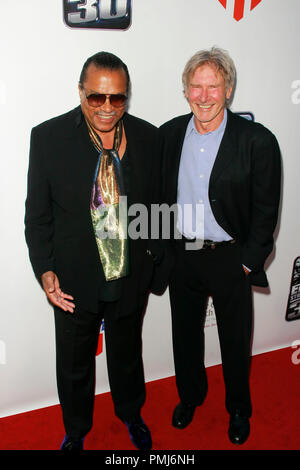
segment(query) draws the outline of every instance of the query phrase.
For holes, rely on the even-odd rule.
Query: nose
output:
[[[108,113],[112,111],[113,108],[110,101],[110,95],[106,95],[106,99],[104,104],[103,104],[101,108],[106,112]]]
[[[199,98],[200,102],[205,103],[207,101],[208,95],[208,89],[203,87],[199,91]]]

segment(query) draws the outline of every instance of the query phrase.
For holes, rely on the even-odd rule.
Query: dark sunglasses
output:
[[[103,94],[93,93],[89,95],[87,95],[84,89],[85,88],[81,88],[85,95],[89,105],[93,107],[97,107],[101,106],[105,103],[107,98],[109,99],[111,106],[116,107],[122,107],[125,103],[127,99],[127,96],[122,94]]]

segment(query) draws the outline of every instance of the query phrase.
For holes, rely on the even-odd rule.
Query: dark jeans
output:
[[[57,363],[57,385],[66,433],[71,438],[75,440],[85,436],[92,426],[95,386],[95,358],[101,322],[104,317],[105,341],[109,382],[116,415],[123,421],[130,421],[140,414],[140,410],[145,400],[145,388],[142,356],[141,333],[142,315],[141,311],[120,319],[115,318],[115,302],[102,302],[99,306],[99,313],[97,314],[78,309],[71,314],[55,308],[56,345]]]

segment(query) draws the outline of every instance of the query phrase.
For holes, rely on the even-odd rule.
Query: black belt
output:
[[[233,239],[226,241],[218,241],[220,242],[209,240],[205,240],[203,241],[195,238],[191,239],[189,239],[185,237],[182,234],[182,240],[185,242],[194,243],[198,242],[203,242],[203,244],[201,247],[201,249],[214,249],[217,247],[236,243],[236,241],[237,240]]]

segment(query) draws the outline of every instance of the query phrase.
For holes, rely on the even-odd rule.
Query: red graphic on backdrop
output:
[[[234,5],[234,11],[233,16],[236,21],[240,21],[243,18],[244,14],[245,4],[245,0],[235,0]],[[252,10],[263,0],[251,0],[250,10]],[[222,6],[226,9],[228,0],[219,0]]]
[[[98,356],[102,354],[103,350],[103,343],[104,325],[104,321],[103,319],[100,328],[100,330],[98,339],[98,343],[97,347],[96,356]]]

